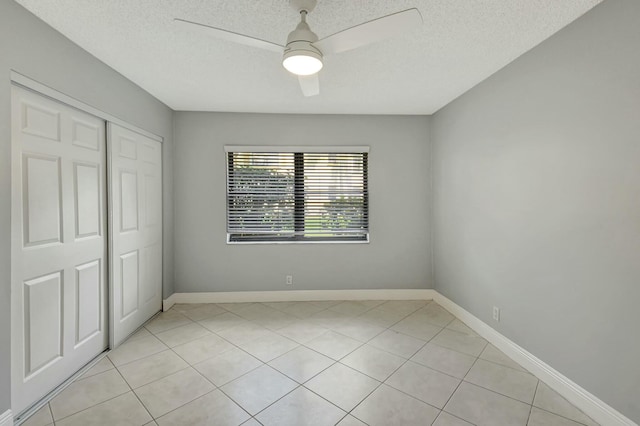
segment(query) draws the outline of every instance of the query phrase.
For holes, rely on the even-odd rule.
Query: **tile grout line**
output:
[[[422,308],[422,307],[414,310],[405,315],[404,317],[397,321],[389,325],[385,328],[384,326],[380,328],[384,329],[382,331],[365,342],[360,341],[360,345],[352,351],[343,356],[338,360],[332,359],[333,362],[334,363],[317,373],[302,384],[300,385],[306,389],[311,390],[305,387],[304,383],[306,383],[332,366],[338,363],[347,367],[352,368],[341,362],[341,361],[352,353],[363,347],[363,346],[367,344],[377,336],[383,333],[388,330],[405,335],[407,334],[392,329],[392,327],[398,323]],[[430,342],[439,334],[443,331],[447,330],[458,333],[464,335],[481,338],[480,336],[476,336],[453,329],[446,328],[457,318],[455,317],[445,325],[443,326],[431,323],[432,324],[437,326],[442,329],[433,337],[427,341],[426,341],[424,345],[410,357],[405,359],[405,362],[400,366],[383,381],[374,390],[374,391],[380,387],[382,383],[385,383],[388,378],[392,376],[395,372],[409,361],[411,361],[411,359],[416,353],[423,349],[426,344]],[[474,363],[471,368],[477,363],[478,359],[482,359],[484,361],[489,363],[516,371],[518,371],[526,374],[530,374],[529,372],[516,369],[512,367],[508,366],[482,358],[480,357],[486,348],[488,344],[485,342],[485,346],[478,356],[475,356]],[[309,342],[302,343],[297,347],[292,349],[267,362],[263,362],[263,365],[268,365],[272,368],[268,363],[282,356],[291,351],[296,349],[301,346],[311,350],[323,356],[327,356],[310,347],[306,346]],[[376,305],[355,316],[350,317],[347,321],[359,318],[367,312],[371,311],[381,306],[387,302],[383,302],[383,303]],[[486,390],[503,396],[514,400],[522,403],[522,401],[500,393],[490,389],[471,383],[473,385],[477,386]],[[458,380],[461,380],[459,386],[462,382],[466,380],[455,377],[443,372],[436,369],[432,369],[431,367],[417,363],[422,366],[431,370],[436,371],[443,374],[448,375]],[[445,349],[454,351],[455,352],[463,354],[468,356],[470,354],[466,353],[457,351],[457,350],[438,345],[437,343],[432,343]],[[369,321],[366,319],[362,318],[362,320],[375,326],[380,326],[378,322],[377,324],[373,321]],[[334,330],[330,327],[324,327],[322,328],[327,328],[327,331],[335,332],[339,334],[343,334],[338,331]],[[371,346],[395,356],[398,356],[381,348],[376,347],[372,345]],[[375,380],[379,380],[372,377],[358,370],[354,369],[356,371],[367,376]],[[331,310],[330,307],[319,311],[315,313],[317,313]],[[270,330],[278,334],[283,337],[289,338],[277,332],[280,330]],[[303,320],[310,319],[309,317],[303,318],[298,317],[297,320]],[[277,371],[286,376],[287,375],[276,369]],[[405,394],[413,398],[416,398],[411,395]],[[424,307],[428,305],[432,301],[423,306]],[[344,336],[352,339],[354,339],[349,336]],[[407,335],[410,337],[414,337],[415,336]],[[249,320],[247,321],[253,322],[253,320]],[[531,406],[533,404],[527,404]],[[341,312],[333,311],[339,313]],[[405,393],[399,390],[398,391]],[[252,356],[254,355],[248,354]],[[468,375],[468,370],[467,373]],[[471,382],[466,382],[469,383]],[[556,413],[551,413],[554,414]]]
[[[446,412],[445,410],[446,407],[460,387],[464,381],[463,377],[460,381],[460,382],[456,388],[449,397],[443,406],[442,411]],[[477,356],[473,363],[465,375],[466,376],[476,363],[479,358]],[[456,417],[460,418],[465,421],[472,423],[471,422],[463,418],[454,415]],[[452,415],[454,414],[447,412],[447,413]]]
[[[459,378],[429,367],[427,366],[423,366],[430,369],[441,373],[460,381],[445,403],[443,405],[438,416],[434,421],[435,422],[442,412],[445,412],[444,409],[449,402],[460,386],[464,382],[464,378]],[[456,330],[447,329],[447,326],[451,324],[457,317],[453,316],[455,318],[450,321],[444,327],[423,346],[423,348],[440,334],[442,331],[447,330],[455,331]],[[473,363],[467,371],[465,377],[477,362],[480,356],[486,347],[488,343],[487,342],[478,356],[476,356]],[[453,349],[438,345],[437,343],[432,343],[434,345],[466,355],[472,356],[472,355],[460,352]],[[468,335],[465,333],[459,333],[461,334]],[[397,390],[404,393],[404,392],[398,389]],[[471,423],[464,419],[461,419],[470,423]],[[446,412],[448,414],[453,414]],[[422,365],[419,362],[418,364]],[[416,355],[414,354],[412,357]],[[456,417],[458,416],[453,416]]]
[[[325,398],[317,394],[310,389],[304,386],[304,383],[308,382],[318,375],[325,371],[339,362],[339,361],[325,355],[317,351],[312,348],[307,347],[305,344],[299,343],[291,339],[290,339],[299,345],[296,347],[267,362],[265,362],[257,358],[253,355],[242,348],[229,341],[228,342],[236,347],[240,350],[246,353],[250,356],[257,359],[263,364],[243,374],[228,382],[223,385],[224,386],[245,376],[249,374],[259,368],[263,366],[267,366],[272,369],[288,378],[296,383],[296,387],[261,410],[254,415],[252,415],[247,411],[250,416],[255,419],[256,416],[270,407],[297,389],[301,387],[313,393],[324,400],[340,409],[341,411],[346,411],[329,401]],[[304,347],[308,349],[333,361],[330,365],[303,383],[298,382],[284,373],[275,368],[267,363],[270,362],[300,347]],[[246,411],[239,403],[239,402],[232,398],[232,396],[227,394],[222,388],[222,385],[218,389],[227,397]],[[273,332],[276,333],[280,336],[288,339],[289,338],[282,335],[276,331]],[[302,320],[305,318],[298,318],[298,320]],[[225,340],[223,336],[218,336]],[[327,329],[328,332],[333,330]],[[328,308],[323,310],[329,310]],[[349,414],[347,413],[345,416]],[[251,320],[248,321],[252,322]]]
[[[181,317],[186,318],[189,322],[155,332],[146,328],[148,324],[143,326],[145,330],[165,347],[165,349],[122,364],[116,365],[108,358],[121,379],[127,384],[128,391],[105,400],[65,417],[57,420],[58,422],[112,400],[131,392],[154,421],[156,420],[142,402],[135,391],[124,377],[120,368],[137,361],[141,361],[169,349],[188,366],[137,388],[143,387],[190,368],[200,377],[213,386],[212,390],[185,403],[158,417],[159,418],[177,410],[194,401],[218,390],[242,410],[249,415],[248,421],[253,419],[257,422],[256,416],[263,412],[301,387],[346,413],[338,422],[342,421],[352,414],[355,409],[380,388],[383,384],[411,398],[433,407],[439,411],[434,422],[441,416],[444,409],[464,382],[487,391],[530,406],[526,423],[530,422],[535,399],[541,381],[534,375],[528,372],[481,357],[489,345],[486,340],[479,336],[454,329],[448,327],[458,318],[441,308],[454,318],[444,325],[435,324],[424,318],[425,323],[441,329],[433,336],[426,340],[392,328],[433,303],[438,306],[434,301],[430,300],[423,305],[411,310],[396,321],[389,324],[387,319],[376,322],[374,318],[370,319],[362,316],[381,307],[391,301],[384,301],[368,308],[357,314],[338,319],[338,324],[343,318],[345,324],[355,320],[378,327],[382,330],[367,340],[363,341],[344,334],[334,329],[335,323],[328,327],[318,322],[312,316],[321,313],[334,313],[340,316],[342,312],[331,309],[343,303],[353,301],[341,301],[331,306],[321,308],[310,316],[302,317],[267,305],[261,302],[252,303],[295,318],[291,323],[277,329],[266,327],[259,323],[259,318],[249,319],[217,304],[210,304],[218,307],[223,311],[195,321],[181,311],[175,310]],[[267,361],[258,358],[248,351],[203,325],[201,321],[209,320],[227,313],[234,315],[250,324],[260,327],[275,335],[293,342],[296,346]],[[259,411],[255,415],[251,415],[245,408],[224,392],[221,388],[247,375],[263,366],[267,366],[296,384],[294,388]],[[307,387],[306,384],[337,364],[339,364],[378,382],[377,386],[348,411],[343,409]],[[415,364],[427,369],[450,377],[460,381],[441,409],[388,384],[387,381],[410,361]],[[479,360],[489,363],[493,365],[533,376],[537,380],[531,403],[527,403],[513,397],[466,380],[471,370],[477,365]],[[206,329],[209,334],[186,341],[174,347],[188,344],[208,336],[213,335],[230,345],[229,349],[193,364],[187,361],[157,336],[162,333],[194,324]],[[260,365],[220,386],[218,386],[196,368],[197,364],[216,358],[233,349],[237,349],[260,362]],[[304,348],[332,361],[329,365],[301,383],[269,364],[299,348]],[[343,363],[346,358],[366,345],[394,356],[402,358],[403,362],[382,380],[376,378],[357,369]],[[411,359],[429,344],[433,344],[438,347],[468,356],[473,356],[474,360],[462,379]],[[319,351],[306,345],[327,332],[332,332],[358,342],[358,346],[337,359],[330,357]],[[370,344],[373,339],[388,331],[425,342],[420,347],[407,357],[389,351]],[[478,355],[473,355],[432,342],[444,331],[485,340],[484,346]],[[295,324],[302,324],[307,321],[325,330],[321,335],[303,343],[293,339],[281,333],[282,329]],[[542,408],[535,407],[553,415],[584,425],[583,423]],[[385,319],[399,313],[391,309],[387,311],[381,308],[381,314]],[[87,377],[81,377],[77,382],[108,372],[110,368],[103,372]],[[47,403],[52,420],[53,416],[51,404]],[[222,331],[241,325],[238,324],[218,331]],[[447,412],[448,415],[459,417]],[[158,319],[154,317],[151,322]],[[292,304],[298,303],[292,300]],[[170,311],[176,308],[172,307]]]
[[[443,413],[453,417],[471,425],[472,426],[479,426],[475,423],[473,423],[460,417],[448,412],[443,409],[440,413],[436,419],[433,424],[435,424],[435,423],[442,414]],[[527,425],[522,425],[525,426]]]
[[[364,346],[370,341],[391,328],[387,328],[381,327],[383,330],[365,342],[359,341],[360,345],[341,357],[341,358],[337,360],[333,359],[335,358],[327,357],[335,362],[329,366],[304,382],[300,386],[313,393],[324,400],[337,407],[343,411],[346,411],[346,415],[339,421],[341,421],[346,417],[350,415],[353,416],[352,411],[374,392],[381,386],[384,382],[370,376],[365,373],[360,371],[341,362],[345,358]],[[328,400],[323,396],[318,394],[311,389],[304,385],[308,382],[336,364],[339,364],[352,370],[360,374],[362,374],[380,383],[368,394],[350,410],[348,411],[345,410]],[[352,339],[358,341],[358,340],[334,330],[329,330],[347,337]],[[321,355],[326,356],[312,348],[302,345],[309,349]],[[384,302],[381,304],[376,306],[365,312],[367,312],[385,303]],[[385,352],[396,356],[398,355],[382,350]],[[353,319],[357,318],[363,314],[359,315],[351,318]],[[397,368],[394,372],[401,367],[404,363]],[[405,318],[401,318],[398,322],[403,320]],[[377,348],[375,348],[381,350],[383,349]],[[406,315],[409,316],[411,313]],[[409,360],[405,360],[405,362]]]
[[[59,422],[63,420],[69,419],[71,417],[76,415],[77,414],[87,411],[100,405],[113,400],[130,392],[134,393],[132,389],[129,389],[129,390],[120,394],[114,396],[92,405],[82,409],[78,411],[63,417],[56,419],[53,416],[53,412],[52,415],[53,423]]]
[[[209,383],[215,387],[211,391],[197,397],[173,409],[168,412],[163,414],[158,417],[155,417],[151,414],[146,406],[140,399],[134,389],[132,391],[136,397],[140,402],[148,413],[154,422],[158,419],[167,414],[185,406],[193,401],[219,389],[218,387],[207,378],[205,377],[187,361],[177,353],[170,347],[160,339],[159,339],[155,333],[147,329],[147,331],[167,347],[167,349],[174,353],[178,357],[185,362],[187,366],[166,376],[157,379],[138,387],[137,389],[156,383],[170,376],[186,370],[190,368],[194,371],[201,377]],[[163,333],[161,332],[172,330],[185,325],[190,325],[188,324],[184,324],[176,327],[173,327],[166,330],[160,331],[157,333]],[[136,361],[142,360],[156,354],[151,354],[146,357],[141,358],[137,360],[121,365],[126,365]],[[196,321],[194,321],[189,318],[192,323],[199,323]],[[123,378],[124,381],[130,386],[128,382]],[[203,338],[201,337],[192,341],[194,341]],[[185,342],[184,344],[192,342]],[[187,318],[186,315],[182,315]],[[118,372],[122,375],[118,369]],[[241,406],[239,407],[244,410]],[[208,330],[212,333],[214,332]],[[116,369],[118,368],[116,365]]]
[[[187,367],[186,367],[168,375],[153,381],[145,384],[141,387],[157,382],[171,375],[185,370],[189,368],[193,369],[197,374],[211,384],[214,388],[212,391],[207,393],[208,394],[220,388],[212,382],[206,377],[203,376],[199,371],[194,368],[194,366],[185,360],[170,347],[166,343],[159,339],[156,333],[161,333],[167,331],[173,330],[182,326],[186,326],[192,324],[198,324],[198,321],[193,320],[187,316],[180,312],[176,310],[180,315],[189,320],[190,324],[183,324],[172,327],[155,332],[150,330],[144,324],[143,327],[152,336],[165,346],[166,349],[131,361],[118,365],[114,363],[109,359],[114,368],[106,370],[104,372],[93,375],[89,377],[79,378],[81,379],[76,381],[80,383],[83,379],[87,379],[91,377],[94,377],[107,372],[113,369],[117,371],[118,374],[123,381],[128,387],[128,391],[105,400],[81,410],[59,419],[57,420],[59,421],[67,418],[95,407],[99,405],[112,400],[129,392],[132,392],[133,394],[153,420],[154,422],[156,419],[148,410],[146,406],[142,402],[135,391],[124,377],[121,372],[119,367],[125,366],[134,362],[143,360],[166,350],[170,350],[187,364]],[[254,358],[256,358],[253,355],[247,352],[242,348],[229,341],[228,341],[218,334],[210,330],[209,331],[230,344],[239,349],[243,351]],[[47,403],[52,418],[55,424],[56,421],[53,416],[52,410],[49,403]],[[285,354],[295,349],[301,345],[300,343],[293,341],[299,345],[289,351],[285,352]],[[193,401],[192,400],[184,404],[179,407],[176,407],[173,411]],[[268,364],[263,361],[259,359],[263,366]],[[158,318],[156,315],[150,322],[152,322]],[[384,302],[371,308],[370,310],[384,303]],[[326,310],[328,310],[328,308],[322,309],[319,312]],[[194,399],[194,400],[204,396],[202,395]],[[211,319],[217,315],[214,315],[210,317]],[[277,333],[281,336],[287,338],[287,337]],[[238,404],[245,412],[244,408]],[[226,313],[231,311],[228,311],[225,309]],[[298,384],[298,388],[302,385]],[[197,340],[200,338],[192,340],[193,341]],[[223,306],[219,308],[224,309]],[[272,369],[274,367],[268,366]],[[337,361],[332,364],[333,366]],[[274,369],[281,374],[278,370]],[[303,318],[297,318],[300,319],[305,319]],[[184,344],[189,343],[188,341]],[[259,366],[255,369],[260,368]],[[237,378],[242,377],[241,375]],[[223,393],[225,392],[220,389]],[[210,357],[206,359],[211,359]],[[166,413],[162,415],[169,414]],[[247,412],[249,415],[251,414]]]
[[[388,379],[392,377],[395,373],[410,361],[412,357],[425,347],[435,336],[432,337],[432,338],[427,341],[417,350],[399,366],[383,381],[381,381],[380,385],[376,387],[373,391],[352,409],[349,413],[350,414],[355,417],[362,421],[362,420],[355,416],[356,415],[351,414],[353,410],[354,410],[367,398],[374,392],[384,384],[385,385],[409,397],[421,402],[434,408],[440,411],[440,412],[434,421],[438,419],[437,418],[443,410],[427,402],[420,399],[413,395],[411,395],[386,383]],[[429,369],[433,371],[440,371],[424,366],[422,366]],[[457,385],[459,386],[462,381]],[[389,331],[392,328],[388,328]],[[455,393],[455,389],[452,394]],[[411,315],[410,313],[407,317]],[[441,329],[444,330],[444,327]],[[458,380],[460,379],[455,378]],[[398,321],[399,322],[403,320]],[[444,406],[446,403],[443,406],[444,409]],[[457,386],[456,389],[457,391]]]
[[[207,336],[201,336],[185,341],[173,346],[173,347],[168,345],[162,338],[158,337],[158,335],[154,334],[154,337],[158,338],[164,344],[171,349],[174,347],[193,342],[194,341]],[[208,329],[199,323],[199,321],[195,321],[191,324],[195,324],[207,331],[207,333],[212,333],[212,331]],[[192,325],[190,324],[185,324],[187,325],[182,325],[175,328],[171,329],[161,332],[162,333],[169,331],[174,331],[181,327],[186,327]]]
[[[346,354],[338,360],[332,359],[334,358],[328,357],[334,361],[331,365],[322,370],[312,377],[307,380],[302,384],[294,380],[285,374],[271,366],[267,363],[263,363],[263,365],[266,365],[275,370],[279,373],[284,375],[288,378],[294,381],[297,385],[295,388],[267,406],[257,413],[253,418],[273,405],[290,394],[297,389],[301,387],[311,392],[316,395],[322,399],[335,406],[346,413],[340,421],[350,414],[351,412],[367,398],[377,389],[384,383],[363,373],[344,364],[340,363],[340,360],[344,359],[347,356],[366,344],[367,342],[363,343],[352,351]],[[357,404],[351,410],[347,411],[338,406],[332,402],[328,400],[321,395],[318,394],[303,384],[308,382],[320,374],[333,366],[339,363],[346,367],[351,369],[356,372],[364,375],[370,378],[379,382],[379,384]],[[304,344],[300,344],[300,346],[303,346],[317,353],[326,357],[327,356],[313,349],[308,347]],[[383,302],[364,312],[367,312],[385,303],[387,303]],[[233,398],[225,393],[229,398],[239,405],[237,401],[233,400]],[[368,341],[370,341],[378,335],[385,331],[382,331]],[[287,353],[280,355],[282,356],[289,352],[297,348],[295,348],[290,351],[286,352]],[[324,310],[331,310],[328,308]],[[223,393],[225,392],[221,389],[220,389]],[[338,334],[342,334],[339,331]],[[239,378],[232,380],[234,381]],[[407,316],[411,314],[410,312]],[[363,314],[357,315],[359,316]],[[384,330],[388,330],[388,328]],[[273,359],[277,359],[277,357]],[[330,329],[326,330],[329,331]],[[358,316],[354,317],[355,318]],[[399,320],[400,321],[403,319]],[[385,327],[380,327],[383,328]],[[345,336],[348,337],[350,336]],[[259,368],[261,367],[256,367]],[[252,370],[253,371],[256,369]]]
[[[176,372],[155,381],[151,383],[157,382],[165,378],[178,373],[186,370],[190,368],[197,374],[199,375],[208,382],[215,388],[210,391],[196,397],[176,407],[168,412],[164,413],[157,417],[151,416],[154,421],[170,413],[171,412],[183,407],[192,402],[219,389],[219,388],[210,382],[207,378],[202,376],[196,369],[189,365],[189,366]]]
[[[388,386],[386,383],[386,381],[409,361],[409,359],[422,349],[428,342],[427,340],[420,348],[415,351],[413,355],[408,358],[399,366],[383,381],[379,381],[379,385],[377,386],[366,396],[347,413],[360,421],[367,423],[363,420],[353,414],[353,411],[359,406],[377,390],[384,384]],[[391,330],[391,327],[403,320],[421,308],[418,308],[393,324],[385,329],[386,331]],[[407,394],[409,396],[421,402],[426,403],[412,396]],[[376,337],[384,332],[384,331],[369,340],[369,341]],[[359,373],[367,375],[361,372]],[[394,387],[390,386],[392,388],[395,389]],[[384,352],[391,353],[386,351]],[[359,371],[354,369],[355,371]],[[398,354],[392,354],[397,355]],[[376,348],[379,349],[381,348]],[[403,358],[405,357],[400,357]],[[373,379],[376,380],[378,379]],[[438,407],[433,407],[436,408]]]
[[[116,370],[124,382],[129,386],[130,390],[135,397],[136,398],[152,420],[152,421],[156,422],[154,417],[150,412],[149,410],[139,397],[135,391],[129,383],[124,377],[121,372],[115,364],[114,365],[114,366]]]
[[[163,414],[155,419],[152,415],[153,422],[171,413],[176,411],[193,402],[214,392],[218,391],[228,398],[236,405],[242,410],[249,415],[249,419],[245,420],[243,423],[247,421],[252,418],[251,414],[245,409],[235,401],[229,397],[218,387],[214,385],[214,389],[200,396],[199,396],[192,400],[175,408],[168,412]]]
[[[510,399],[514,401],[519,402],[526,405],[533,406],[533,403],[540,381],[536,376],[527,372],[525,373],[530,375],[536,379],[536,387],[534,391],[531,403],[527,403],[512,396],[504,394],[495,390],[486,387],[466,380],[466,377],[474,366],[475,366],[478,360],[481,360],[487,362],[492,362],[487,360],[483,359],[478,356],[469,370],[465,376],[461,381],[480,388],[485,390]],[[492,363],[505,368],[511,368],[500,364]],[[512,369],[510,370],[518,371],[522,372],[523,371]]]
[[[224,341],[231,345],[238,350],[242,351],[253,358],[259,361],[261,365],[254,368],[249,371],[244,373],[230,381],[220,386],[218,386],[214,383],[207,377],[202,374],[195,368],[195,364],[193,365],[183,358],[178,354],[174,350],[174,353],[186,362],[190,368],[192,368],[198,374],[214,386],[215,389],[208,393],[218,390],[235,404],[248,414],[252,419],[256,417],[246,410],[242,405],[223,390],[222,387],[249,374],[254,371],[264,366],[268,366],[276,371],[280,374],[283,374],[266,363],[245,350],[241,347],[234,343],[226,339],[215,332],[211,330],[208,330],[213,334]],[[221,353],[212,357],[207,358],[197,363],[198,364],[217,357],[221,355],[226,352],[232,350],[230,349]],[[183,407],[183,406],[200,398],[205,395],[202,395],[184,404],[179,407],[176,407],[173,411]],[[295,349],[301,345],[299,343],[296,347],[284,353],[287,353]],[[253,323],[252,321],[237,315],[247,321]],[[301,385],[296,382],[298,385],[294,390]],[[173,351],[173,347],[169,349]],[[234,313],[230,311],[226,312]],[[201,338],[193,340],[199,340]],[[215,315],[211,317],[212,319]],[[233,328],[232,326],[228,328]],[[166,412],[163,416],[167,414]]]
[[[527,417],[526,425],[528,425],[531,418],[532,411],[533,407],[533,401],[535,400],[535,396],[537,392],[538,387],[540,382],[539,378],[536,383],[536,387],[533,394],[532,402],[529,408],[529,413]]]
[[[297,389],[302,386],[300,384],[296,382],[296,386],[291,390],[280,397],[276,400],[269,404],[265,407],[257,412],[254,416],[249,412],[237,401],[230,395],[226,393],[223,389],[219,388],[220,391],[231,400],[249,414],[251,418],[254,418],[259,414],[291,393]]]
[[[533,404],[532,403],[532,407],[545,412],[562,418],[578,424],[579,425],[583,426],[587,426],[587,424],[582,422],[565,416],[561,414],[556,413],[544,408],[542,408]],[[590,417],[581,411],[580,411],[582,414],[590,419]],[[594,420],[590,420],[595,424],[597,424]],[[540,380],[538,380],[539,384],[540,382],[545,383]],[[534,396],[534,400],[535,402],[535,398]]]
[[[513,397],[496,391],[488,388],[484,386],[480,385],[467,381],[463,379],[462,382],[469,384],[490,392],[523,404],[533,406],[533,405]],[[574,421],[575,423],[575,420],[571,420]],[[538,381],[540,381],[539,378]],[[538,408],[540,407],[535,407]],[[554,414],[556,413],[551,413]]]
[[[106,356],[114,367],[116,369],[120,366],[128,365],[134,362],[139,361],[171,348],[169,348],[166,344],[156,337],[153,333],[149,332],[151,336],[146,336],[142,338],[152,337],[162,344],[165,348],[165,349],[149,354],[139,358],[133,359],[129,361],[116,365],[116,363],[109,356],[114,355],[115,351],[121,348],[126,344],[131,341],[125,341],[119,346],[108,354]],[[134,339],[133,341],[140,340],[138,339]],[[88,377],[93,377],[92,375]]]

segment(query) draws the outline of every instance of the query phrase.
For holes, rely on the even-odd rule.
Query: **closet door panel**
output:
[[[162,147],[161,143],[112,123],[108,124],[110,198],[112,208],[110,226],[112,231],[110,248],[111,258],[112,298],[111,309],[112,348],[116,346],[162,308],[162,297],[162,162]]]
[[[107,328],[106,236],[106,150],[105,121],[25,89],[12,87],[12,337],[12,411],[19,413],[55,388],[105,349],[108,341]]]

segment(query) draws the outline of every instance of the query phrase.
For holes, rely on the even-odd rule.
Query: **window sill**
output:
[[[302,241],[304,240],[279,241],[226,241],[227,245],[281,245],[310,244],[369,244],[370,242],[369,238],[366,240],[359,240],[331,241]]]

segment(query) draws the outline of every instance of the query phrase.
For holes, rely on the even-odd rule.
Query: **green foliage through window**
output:
[[[367,152],[349,153],[320,153],[284,152],[276,153],[228,152],[227,206],[228,212],[227,232],[231,242],[252,241],[368,241],[368,183],[367,179],[368,157]]]

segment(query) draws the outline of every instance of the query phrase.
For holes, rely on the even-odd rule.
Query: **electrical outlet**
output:
[[[287,275],[286,277],[285,284],[288,285],[293,285],[293,276],[291,275]]]
[[[500,321],[500,310],[498,307],[494,306],[493,309],[493,319],[498,322]]]

